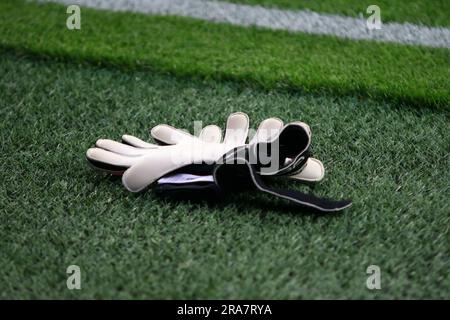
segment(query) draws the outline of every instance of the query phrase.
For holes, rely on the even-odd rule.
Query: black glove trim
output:
[[[352,202],[349,200],[343,200],[337,201],[325,198],[321,198],[310,194],[306,194],[295,190],[286,190],[273,188],[266,185],[258,174],[255,167],[246,159],[241,158],[239,159],[245,163],[240,162],[237,164],[218,164],[215,168],[213,174],[215,183],[224,191],[233,192],[233,187],[238,179],[241,186],[244,180],[246,185],[252,185],[261,191],[293,202],[303,207],[315,210],[321,212],[337,212],[342,210],[351,206]]]

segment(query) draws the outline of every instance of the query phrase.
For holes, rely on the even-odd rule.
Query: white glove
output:
[[[178,143],[174,145],[160,146],[146,143],[134,137],[124,136],[124,141],[135,146],[128,145],[109,140],[97,140],[97,147],[89,149],[86,155],[89,162],[95,169],[109,172],[115,174],[123,174],[122,179],[124,186],[132,192],[138,192],[167,174],[178,172],[191,173],[192,165],[201,164],[197,167],[210,169],[208,174],[214,175],[213,183],[223,192],[237,189],[249,183],[261,191],[289,200],[308,208],[325,212],[339,211],[349,206],[352,202],[346,200],[336,201],[316,197],[292,190],[277,190],[266,185],[258,175],[289,175],[304,170],[308,163],[311,138],[309,127],[302,123],[292,123],[283,127],[281,121],[273,118],[263,121],[256,135],[248,146],[245,142],[248,132],[248,119],[247,115],[240,113],[229,115],[224,141],[220,143],[220,133],[220,129],[214,126],[209,126],[203,130],[200,139],[168,126],[159,126],[152,130],[152,135],[161,141]],[[205,142],[209,139],[216,142]],[[209,167],[204,163],[213,165]]]
[[[244,144],[248,134],[248,118],[246,114],[240,113],[236,113],[229,116],[227,123],[227,132],[223,143],[207,143],[202,140],[221,129],[217,127],[211,126],[206,127],[202,132],[202,139],[193,136],[180,130],[174,130],[172,138],[177,141],[178,145],[166,146],[161,146],[145,142],[133,136],[125,135],[122,137],[124,144],[119,142],[107,139],[99,139],[96,143],[96,147],[88,150],[86,154],[87,159],[94,169],[117,175],[121,175],[129,168],[147,156],[154,156],[163,158],[166,164],[171,163],[169,167],[184,159],[196,163],[202,160],[213,163],[218,157],[234,147]],[[163,166],[158,165],[156,170],[162,170]],[[180,153],[184,153],[179,160]]]
[[[210,161],[215,161],[214,157],[219,153],[225,153],[227,148],[230,148],[244,144],[248,134],[249,121],[247,115],[243,113],[236,113],[230,115],[227,122],[227,126],[223,142],[221,143],[221,129],[214,125],[209,125],[202,129],[198,138],[186,132],[167,125],[158,125],[151,130],[151,134],[155,140],[171,145],[183,143],[192,143],[187,148],[192,151],[199,152],[197,146],[192,149],[193,145],[201,141],[209,143],[206,148],[211,147],[213,143],[221,145],[218,150],[216,145],[212,153],[213,159],[209,158]],[[89,162],[96,170],[104,171],[116,175],[122,175],[124,171],[133,165],[143,157],[156,149],[160,148],[160,146],[145,142],[138,138],[128,135],[122,135],[122,143],[106,139],[101,139],[97,141],[96,148],[89,149],[86,155]],[[301,172],[293,174],[291,178],[305,182],[318,182],[323,178],[325,169],[319,160],[313,158],[309,158],[306,166]],[[263,141],[274,135],[278,134],[283,127],[283,123],[280,119],[274,118],[270,118],[261,122],[259,128],[250,142]],[[311,131],[307,124],[299,122],[299,124],[305,127],[311,136]],[[205,150],[198,154],[202,159],[206,159]],[[175,152],[180,149],[166,150],[170,152]]]
[[[180,143],[186,140],[186,138],[194,138],[193,136],[181,130],[164,124],[155,126],[151,131],[151,135],[156,141],[161,142],[167,145],[172,145]],[[323,179],[325,172],[324,166],[320,160],[313,158],[309,158],[306,165],[301,171],[288,176],[289,178],[305,182],[318,182]],[[257,131],[248,144],[253,144],[259,141],[265,141],[272,137],[277,135],[283,127],[283,121],[277,118],[268,118],[260,123]],[[202,129],[199,135],[200,140],[211,143],[221,143],[221,129],[214,125],[209,125]],[[135,137],[126,135],[122,137],[122,141],[136,147],[146,147],[146,143]],[[300,122],[295,122],[305,128],[311,138],[311,132],[310,128],[306,123]],[[224,142],[229,141],[230,137],[227,135],[228,131],[228,127],[225,135]],[[237,128],[243,132],[244,128]]]

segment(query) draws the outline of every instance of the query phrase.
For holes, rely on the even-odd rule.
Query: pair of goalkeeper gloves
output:
[[[98,140],[95,147],[87,151],[86,158],[93,169],[110,174],[122,176],[122,182],[126,189],[132,192],[139,192],[151,185],[156,193],[164,196],[181,199],[219,199],[230,193],[257,190],[292,202],[311,211],[326,212],[338,212],[352,205],[350,200],[337,201],[318,197],[295,190],[278,189],[270,186],[270,180],[279,177],[286,177],[291,180],[306,183],[314,183],[322,180],[325,172],[323,165],[320,161],[310,156],[311,134],[310,126],[302,122],[294,122],[284,125],[279,118],[269,118],[261,122],[254,136],[247,142],[249,130],[249,117],[244,113],[238,112],[230,115],[227,121],[225,134],[222,140],[222,131],[217,125],[208,125],[201,130],[197,137],[182,130],[163,124],[155,126],[151,131],[151,135],[157,144],[151,144],[131,135],[122,135],[122,142],[105,139]]]

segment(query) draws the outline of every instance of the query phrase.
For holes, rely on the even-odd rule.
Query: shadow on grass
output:
[[[311,208],[307,208],[292,202],[274,197],[267,194],[259,192],[255,189],[247,189],[237,193],[229,193],[220,195],[216,195],[209,193],[203,193],[199,192],[195,193],[184,192],[176,195],[168,195],[163,193],[155,192],[151,186],[138,193],[132,193],[124,190],[121,181],[121,176],[102,174],[97,175],[96,183],[100,184],[107,183],[119,188],[130,195],[136,201],[157,201],[163,204],[175,207],[182,205],[193,206],[200,208],[206,208],[211,211],[216,210],[225,211],[231,208],[238,209],[239,214],[254,214],[255,210],[266,216],[270,214],[282,214],[289,215],[293,217],[306,216],[318,218],[325,218],[338,217],[352,209],[351,207],[339,212],[331,212],[325,213]],[[309,191],[302,191],[309,194],[315,187],[311,184],[307,184]],[[286,186],[288,183],[278,182],[276,185]]]

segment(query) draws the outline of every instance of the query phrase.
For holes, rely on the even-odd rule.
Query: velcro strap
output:
[[[276,197],[288,200],[310,210],[324,213],[329,212],[338,212],[352,205],[350,200],[342,200],[338,201],[317,197],[313,195],[300,192],[301,191],[279,189],[268,186],[258,174],[255,166],[251,164],[246,158],[240,158],[238,163],[234,164],[223,163],[216,166],[213,173],[215,182],[223,192],[232,192],[249,186],[254,186],[260,191],[270,194]]]
[[[266,175],[276,176],[283,175],[299,171],[304,167],[309,157],[310,136],[303,126],[291,124],[284,127],[278,136],[271,141],[257,143],[250,145],[238,147],[231,150],[218,160],[215,166],[207,168],[212,171],[215,182],[198,184],[192,183],[183,185],[170,183],[157,184],[156,188],[160,193],[175,194],[193,193],[197,191],[203,192],[208,191],[216,195],[246,190],[250,187],[254,187],[258,190],[289,201],[313,211],[324,212],[338,212],[352,205],[350,200],[343,200],[337,201],[319,197],[294,190],[277,189],[266,185],[261,176]],[[191,174],[192,167],[187,166],[176,171]]]

